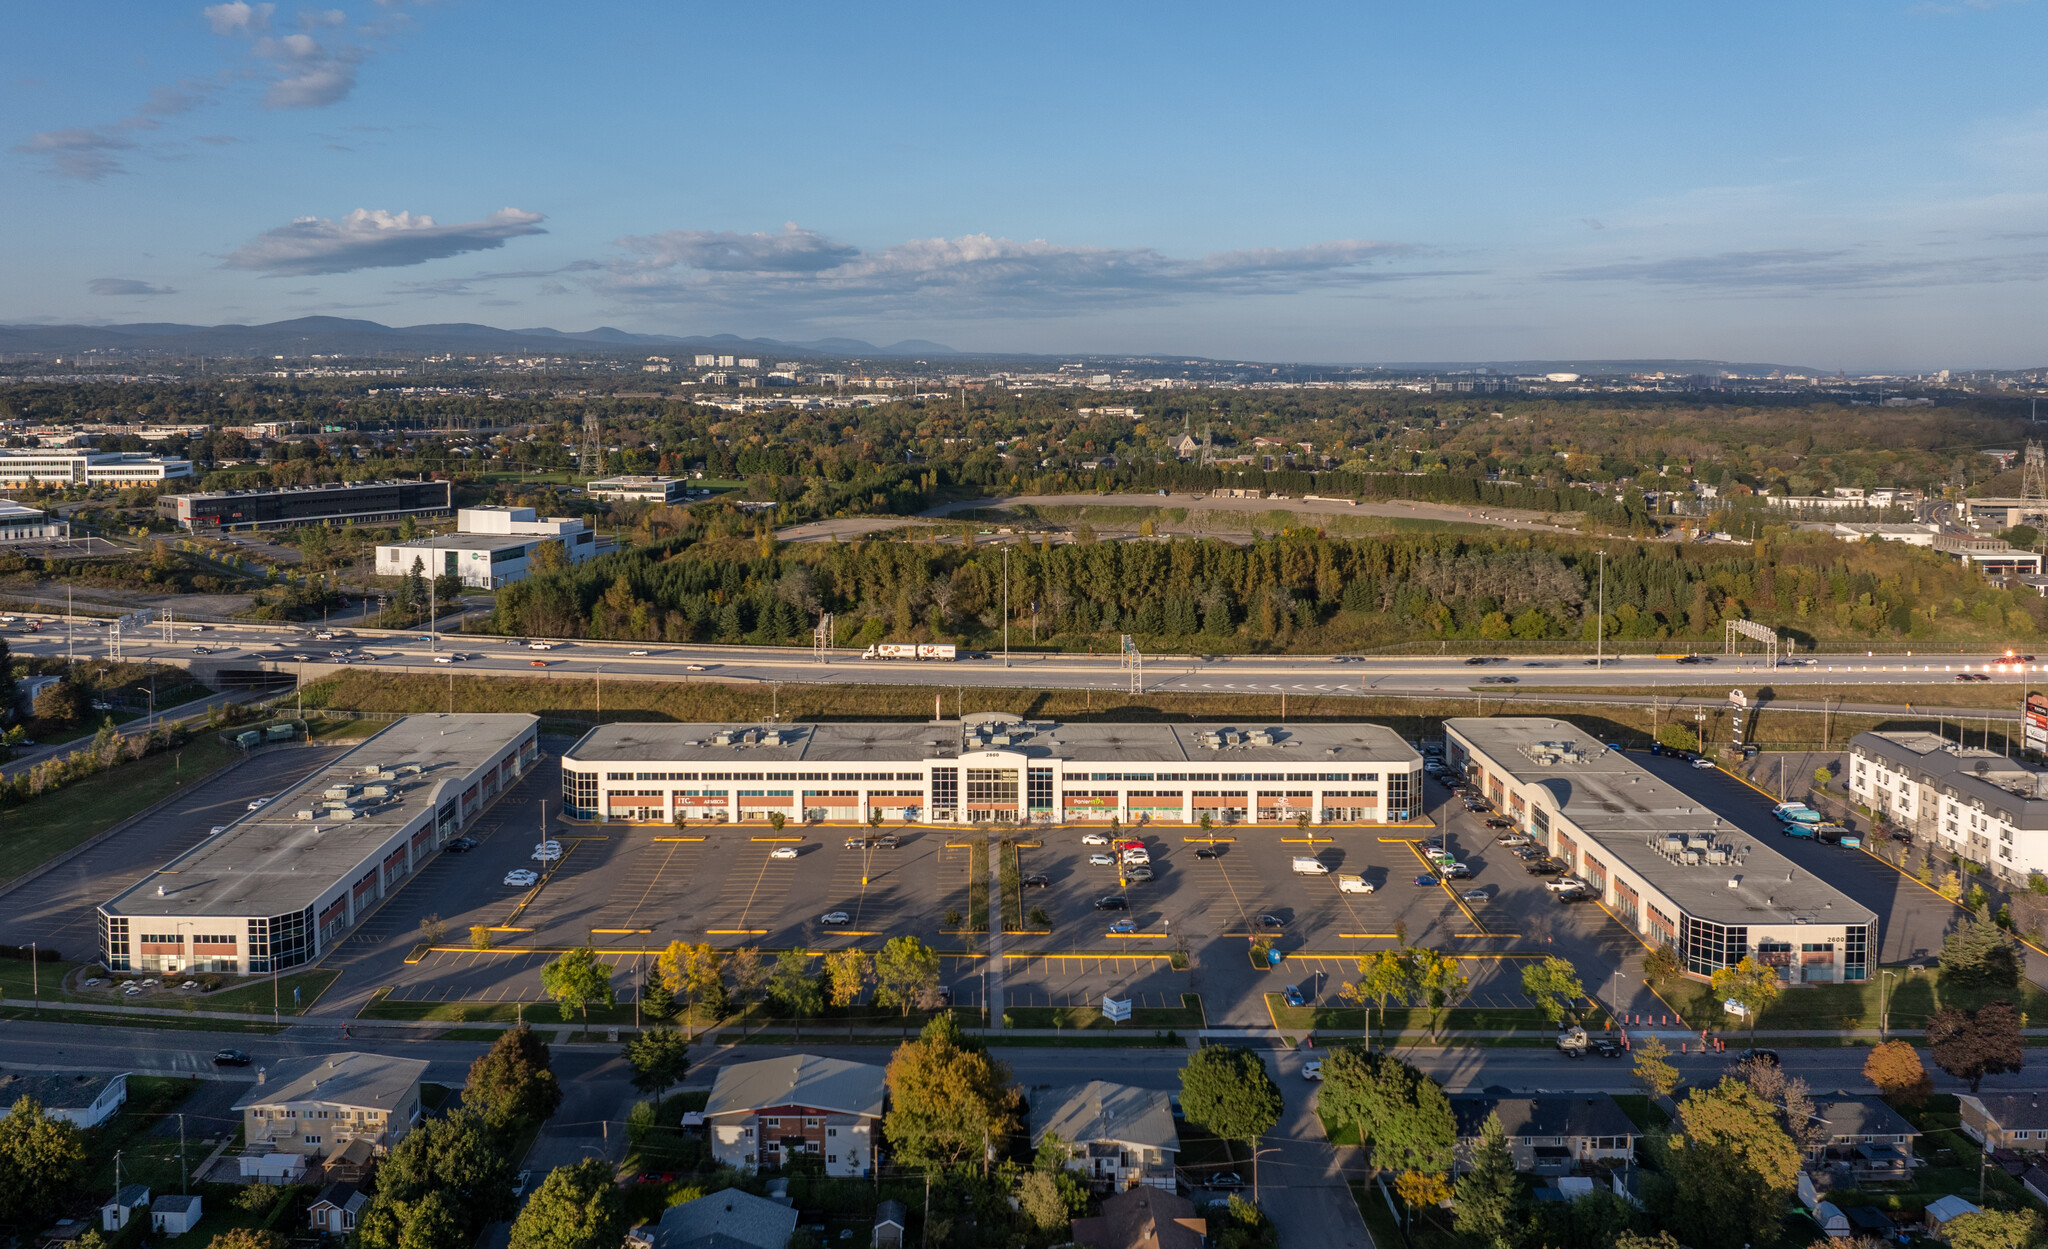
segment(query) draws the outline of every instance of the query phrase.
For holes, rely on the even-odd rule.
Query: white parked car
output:
[[[793,860],[799,857],[797,847],[785,845],[778,847],[771,852],[770,858],[780,860]]]
[[[260,810],[264,806],[270,801],[270,797],[260,797],[253,800],[247,804],[247,810],[252,811]]]
[[[539,878],[537,873],[528,869],[516,869],[507,873],[504,879],[504,884],[517,887],[528,887],[536,884]]]
[[[1704,758],[1697,758],[1692,761],[1691,766],[1695,769],[1711,769],[1716,766],[1711,760]]]
[[[1302,1070],[1304,1080],[1319,1082],[1323,1079],[1322,1070],[1322,1060],[1316,1059],[1305,1063]]]
[[[1089,860],[1090,865],[1097,866],[1113,866],[1117,862],[1114,857],[1106,853],[1095,853],[1090,855]]]
[[[827,926],[843,926],[852,922],[849,914],[843,911],[834,911],[821,916],[820,923]]]
[[[1083,845],[1110,845],[1110,837],[1101,833],[1091,832],[1084,835],[1081,840]]]
[[[549,840],[539,844],[530,857],[537,861],[546,862],[558,860],[564,855],[559,841]]]
[[[1149,865],[1152,861],[1148,850],[1140,848],[1124,850],[1122,854],[1123,861],[1128,865]]]
[[[226,826],[217,825],[212,827],[209,835],[217,835],[226,831]]]

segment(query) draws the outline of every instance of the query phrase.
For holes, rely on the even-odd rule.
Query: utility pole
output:
[[[189,1185],[187,1173],[187,1163],[185,1125],[185,1114],[179,1113],[180,1158],[181,1182],[180,1190],[182,1194],[189,1195]]]
[[[1599,588],[1596,609],[1597,613],[1596,634],[1596,671],[1604,668],[1604,548],[1599,553]]]
[[[1010,588],[1010,574],[1009,570],[1010,552],[1010,544],[1005,544],[1003,548],[1003,626],[1004,668],[1010,667],[1010,646],[1009,642],[1010,616],[1009,598]]]

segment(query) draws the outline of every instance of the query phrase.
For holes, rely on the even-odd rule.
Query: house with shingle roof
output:
[[[861,1176],[874,1165],[874,1138],[885,1107],[885,1070],[880,1066],[800,1054],[736,1064],[720,1070],[703,1114],[716,1161],[748,1171],[780,1166],[800,1154],[822,1159],[827,1176]]]

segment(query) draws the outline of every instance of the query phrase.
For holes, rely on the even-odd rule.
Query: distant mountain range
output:
[[[0,353],[60,353],[93,350],[126,350],[190,356],[416,355],[428,352],[594,353],[617,354],[643,350],[704,351],[722,354],[921,358],[961,354],[942,344],[911,338],[882,347],[852,338],[831,338],[810,342],[791,342],[726,334],[687,337],[632,333],[609,327],[567,332],[545,327],[507,330],[469,322],[393,327],[367,320],[314,316],[265,324],[204,326],[169,323],[142,323],[100,326],[0,325]]]

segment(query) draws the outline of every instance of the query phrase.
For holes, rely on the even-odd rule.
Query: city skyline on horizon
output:
[[[1711,20],[1587,4],[1576,22],[1496,4],[1451,11],[1300,9],[1245,26],[1218,9],[1101,13],[1043,7],[1035,24],[907,7],[854,19],[821,7],[763,14],[656,9],[561,15],[538,7],[380,2],[323,10],[231,2],[27,12],[0,79],[10,169],[0,202],[22,242],[0,261],[0,323],[266,323],[315,313],[373,320],[784,339],[936,340],[966,354],[1179,355],[1271,361],[1754,360],[1857,373],[2037,367],[2032,311],[2047,275],[2048,115],[2026,71],[2044,22],[2037,6],[1988,2],[1722,8]]]

